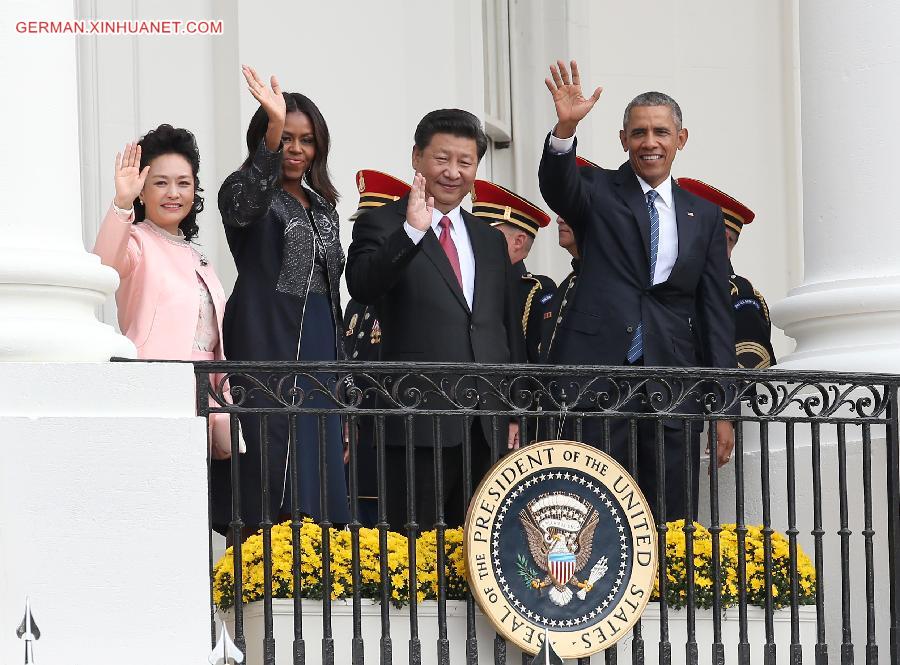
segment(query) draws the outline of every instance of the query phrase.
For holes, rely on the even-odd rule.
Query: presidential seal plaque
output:
[[[555,651],[564,659],[584,658],[611,646],[628,633],[650,599],[657,568],[657,544],[655,526],[649,506],[633,478],[613,458],[588,445],[570,441],[556,440],[534,443],[500,459],[481,482],[469,506],[464,535],[467,571],[472,595],[500,634],[527,653],[536,654],[543,643],[545,629]]]

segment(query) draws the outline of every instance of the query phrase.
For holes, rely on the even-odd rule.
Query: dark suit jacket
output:
[[[521,361],[523,356],[521,335],[514,311],[515,280],[502,233],[462,210],[475,261],[474,307],[470,310],[447,257],[431,229],[418,244],[412,242],[403,227],[408,199],[404,197],[396,202],[365,212],[354,223],[353,241],[349,249],[346,275],[350,295],[362,304],[373,305],[382,330],[381,360],[409,362],[457,362],[504,363]],[[442,418],[442,445],[460,445],[463,434],[462,418]],[[416,418],[414,444],[421,446],[434,446],[431,418]],[[387,444],[404,445],[405,435],[400,418],[389,418],[387,424]],[[465,379],[457,388],[457,398],[470,404],[460,390],[475,384]],[[481,418],[485,436],[490,441],[491,427],[489,418]],[[445,408],[447,403],[430,398],[426,408]],[[421,382],[407,380],[403,386],[409,387]],[[506,422],[500,433],[506,441]],[[454,377],[445,377],[454,385],[459,380]]]
[[[644,364],[651,366],[690,366],[735,367],[734,328],[728,285],[729,272],[721,208],[672,185],[678,236],[678,256],[668,280],[654,286],[649,286],[649,217],[643,192],[629,162],[615,170],[576,167],[575,149],[561,155],[553,154],[546,141],[539,171],[540,190],[548,205],[572,225],[582,257],[578,288],[557,333],[549,361],[573,364],[623,365],[637,324],[643,322]]]

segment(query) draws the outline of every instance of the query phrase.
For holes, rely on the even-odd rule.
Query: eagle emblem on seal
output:
[[[591,557],[594,534],[599,521],[599,512],[574,494],[559,492],[542,494],[530,502],[519,514],[532,560],[544,573],[543,577],[537,572],[529,568],[524,557],[519,556],[519,572],[529,586],[538,591],[549,587],[549,599],[557,606],[566,606],[573,598],[573,586],[578,589],[578,598],[583,601],[596,582],[604,576],[608,567],[607,557],[603,556],[595,563],[586,579],[582,581],[576,576],[585,568]]]

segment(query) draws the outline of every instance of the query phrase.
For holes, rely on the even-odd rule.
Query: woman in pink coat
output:
[[[120,283],[116,296],[120,329],[137,347],[138,357],[143,359],[224,360],[222,341],[222,318],[226,297],[220,281],[204,256],[191,243],[198,233],[196,215],[204,209],[198,177],[199,153],[193,133],[164,124],[147,133],[138,143],[126,145],[124,153],[115,155],[115,198],[104,219],[93,252],[119,273]],[[231,453],[228,416],[219,413],[211,419],[211,452],[214,459],[227,459]]]

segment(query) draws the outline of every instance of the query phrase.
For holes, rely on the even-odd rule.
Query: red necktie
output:
[[[463,287],[459,257],[456,246],[451,236],[450,231],[451,220],[447,216],[443,216],[439,223],[441,230],[439,238],[439,242],[444,250],[456,276],[461,288]]]

